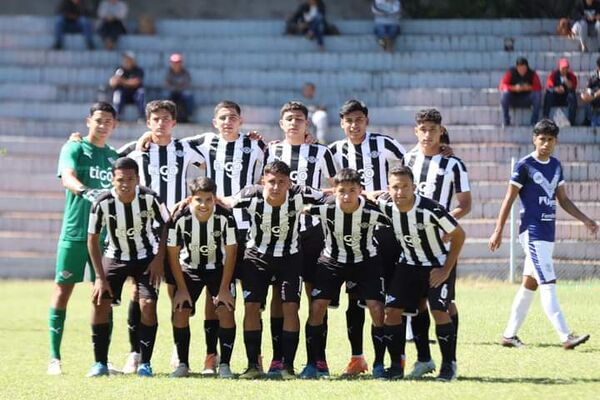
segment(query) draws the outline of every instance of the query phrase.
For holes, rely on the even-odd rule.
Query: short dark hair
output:
[[[368,117],[368,108],[364,102],[354,99],[352,99],[345,102],[341,107],[339,111],[339,117],[342,118],[346,115],[353,112],[358,111],[362,112],[366,116]]]
[[[215,106],[214,111],[214,115],[216,115],[220,109],[226,108],[227,109],[231,109],[235,110],[238,115],[241,116],[241,110],[240,106],[236,103],[232,101],[226,100],[220,102]]]
[[[304,114],[305,118],[308,118],[308,110],[306,106],[301,102],[297,101],[289,101],[283,105],[280,111],[280,118],[283,118],[283,116],[286,112],[293,111],[300,111]]]
[[[552,136],[557,137],[559,133],[559,128],[553,120],[549,119],[543,119],[536,123],[533,129],[533,135],[538,136],[543,134]]]
[[[111,114],[115,119],[117,115],[115,108],[109,103],[105,102],[97,102],[93,104],[92,105],[89,112],[89,116],[91,116],[97,111],[107,112]]]
[[[440,143],[442,144],[449,145],[450,143],[450,139],[448,131],[446,127],[444,126],[442,126],[442,134],[440,138]]]
[[[334,182],[336,186],[343,183],[352,183],[357,185],[362,186],[361,175],[354,169],[348,168],[340,169],[334,177]]]
[[[600,58],[599,56],[596,60],[596,64],[599,69],[600,67]]]
[[[520,65],[524,65],[528,67],[528,60],[524,57],[518,57],[516,61],[516,65],[518,66]]]
[[[139,168],[137,162],[131,158],[127,157],[120,157],[114,162],[112,166],[112,169],[113,175],[116,170],[131,170],[135,171],[136,175],[139,175]]]
[[[170,113],[173,120],[177,120],[177,106],[173,101],[169,100],[155,100],[148,103],[145,108],[146,119],[149,119],[151,114],[156,112],[160,110],[165,110]]]
[[[388,177],[395,176],[397,177],[402,176],[408,176],[413,184],[414,182],[414,176],[412,171],[410,167],[402,165],[397,165],[399,166],[392,167],[388,173]]]
[[[206,177],[195,178],[189,185],[188,187],[191,195],[195,195],[201,192],[216,194],[217,187],[215,181],[210,178]]]
[[[285,162],[281,161],[274,161],[265,165],[263,175],[272,174],[282,174],[289,177],[291,173],[291,170],[289,166]]]
[[[434,108],[429,108],[427,109],[423,109],[417,112],[415,116],[415,120],[417,124],[421,124],[425,122],[433,122],[434,124],[441,125],[442,121],[442,117],[440,112]]]

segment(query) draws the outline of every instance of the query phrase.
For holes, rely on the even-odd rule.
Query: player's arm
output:
[[[225,245],[225,261],[223,267],[223,272],[219,292],[215,301],[215,305],[218,307],[224,305],[229,311],[233,311],[235,307],[235,301],[231,293],[230,288],[236,263],[237,249],[237,244]]]
[[[154,213],[154,219],[158,224],[158,228],[161,233],[159,240],[159,245],[158,252],[150,263],[146,272],[150,274],[150,282],[154,287],[158,288],[162,279],[164,272],[164,260],[166,252],[166,244],[168,236],[168,227],[170,220],[170,216],[164,204],[159,202],[155,197],[152,206]]]
[[[457,204],[455,208],[449,212],[454,218],[459,219],[468,214],[471,210],[472,201],[471,191],[456,193],[456,198]]]
[[[456,225],[455,229],[447,233],[449,239],[450,247],[443,268],[433,268],[430,274],[430,287],[437,287],[446,281],[455,265],[465,240],[466,234],[460,225]]]
[[[176,291],[173,300],[173,312],[183,311],[183,307],[186,302],[191,306],[192,302],[183,274],[181,265],[179,260],[179,256],[181,248],[179,245],[173,245],[169,244],[167,247],[167,251],[169,266],[176,284]],[[174,234],[175,229],[170,229],[169,235]]]
[[[103,191],[102,189],[96,189],[90,188],[84,185],[78,178],[76,174],[75,170],[68,168],[64,168],[61,172],[61,180],[63,187],[70,191],[75,195],[80,196],[89,201],[93,203],[96,199]]]
[[[489,248],[492,252],[499,248],[502,242],[502,235],[505,223],[508,216],[510,212],[512,206],[520,190],[520,187],[515,185],[511,182],[508,187],[505,197],[503,200],[499,214],[496,223],[495,229],[489,240],[488,244]]]
[[[559,205],[569,214],[583,223],[592,234],[596,234],[598,230],[598,226],[596,222],[585,215],[569,198],[566,192],[564,184],[558,186],[556,191],[556,195]]]

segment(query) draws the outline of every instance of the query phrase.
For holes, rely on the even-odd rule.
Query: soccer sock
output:
[[[158,323],[153,326],[148,326],[140,322],[139,329],[139,338],[141,354],[141,363],[150,363],[156,338]]]
[[[307,364],[315,366],[316,365],[316,361],[319,357],[319,353],[320,354],[324,352],[323,348],[323,332],[324,328],[323,324],[315,326],[310,325],[306,324],[306,338],[308,353],[308,357]]]
[[[428,311],[424,311],[411,318],[411,322],[413,334],[413,338],[417,351],[418,357],[418,361],[426,362],[431,360],[431,356],[429,344],[429,339],[430,317]]]
[[[283,362],[286,368],[293,368],[299,341],[299,331],[287,331],[283,330],[282,333],[282,346]]]
[[[324,326],[323,330],[322,339],[322,351],[320,355],[319,356],[318,360],[326,362],[326,356],[325,352],[327,340],[328,330],[328,314],[326,311],[323,321],[323,326]]]
[[[109,323],[103,324],[92,324],[92,339],[95,361],[102,363],[105,365],[107,364],[108,355],[110,330]]]
[[[515,297],[512,305],[511,312],[507,326],[503,334],[504,337],[508,338],[515,337],[526,317],[533,300],[535,292],[524,287],[521,285]]]
[[[282,349],[283,345],[282,340],[283,327],[283,323],[284,319],[282,318],[271,318],[270,321],[271,339],[272,343],[273,355],[272,359],[275,360],[281,361],[283,357]]]
[[[405,337],[407,341],[415,339],[414,338],[412,328],[412,317],[410,316],[403,316],[402,323],[405,328]]]
[[[256,366],[258,363],[258,358],[261,351],[261,339],[262,330],[250,331],[244,330],[244,342],[249,366]]]
[[[384,333],[385,343],[389,353],[392,365],[398,365],[402,366],[402,360],[403,358],[406,340],[406,333],[403,327],[405,324],[400,324],[398,325],[384,325],[383,329]]]
[[[436,334],[442,356],[442,363],[447,363],[455,361],[454,346],[454,334],[455,330],[453,325],[451,322],[446,324],[440,325],[436,325]]]
[[[384,336],[384,327],[376,327],[372,325],[371,328],[371,336],[373,344],[375,357],[374,358],[374,365],[378,365],[383,364],[384,360],[385,353],[386,347]]]
[[[539,286],[542,307],[546,315],[559,335],[561,342],[567,341],[570,331],[565,319],[558,301],[555,284],[543,284]]]
[[[214,320],[204,320],[204,325],[205,339],[207,351],[207,354],[216,354],[217,350],[219,323],[218,319]]]
[[[109,342],[112,338],[113,326],[113,308],[111,307],[109,314]]]
[[[219,333],[220,355],[220,363],[229,364],[231,357],[234,345],[236,333],[236,328],[235,326],[232,328],[219,328]]]
[[[140,353],[138,333],[139,326],[141,319],[141,312],[140,307],[138,301],[130,300],[128,308],[128,315],[127,319],[128,329],[130,348],[130,352]]]
[[[66,316],[66,309],[61,309],[49,308],[49,327],[50,349],[50,357],[54,359],[54,358],[59,359],[61,358],[60,351],[61,344],[64,327]]]
[[[178,358],[180,363],[183,363],[189,366],[189,359],[190,337],[191,335],[189,326],[182,328],[173,327],[173,336],[175,341],[175,345],[177,349]]]
[[[450,316],[451,319],[454,326],[455,331],[454,338],[454,354],[456,357],[457,340],[458,336],[459,324],[459,317],[458,313],[455,314]],[[453,360],[456,361],[456,360],[457,359]]]
[[[363,330],[365,319],[365,310],[358,306],[356,299],[350,299],[346,313],[347,330],[348,338],[350,342],[352,354],[354,356],[358,356],[363,354]]]

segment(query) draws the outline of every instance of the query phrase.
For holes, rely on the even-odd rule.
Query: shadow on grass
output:
[[[555,342],[550,343],[537,343],[527,344],[522,348],[504,348],[508,351],[519,351],[524,350],[528,348],[562,348],[562,346]],[[468,345],[483,346],[492,346],[500,348],[503,347],[497,342],[465,342],[463,343]],[[600,352],[600,348],[589,348],[589,346],[582,345],[575,350],[575,351],[583,353],[596,353]]]
[[[489,377],[467,376],[461,375],[458,379],[460,381],[464,381],[484,383],[499,383],[503,384],[510,383],[521,383],[545,385],[571,385],[585,383],[600,383],[600,378],[583,378],[563,379],[559,379],[539,377],[521,377],[523,378],[516,377],[512,378],[500,377]]]

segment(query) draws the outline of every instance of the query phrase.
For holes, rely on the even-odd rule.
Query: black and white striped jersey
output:
[[[415,196],[415,202],[413,208],[407,212],[400,212],[388,193],[378,197],[378,204],[381,210],[392,220],[395,235],[402,249],[400,262],[410,265],[416,266],[439,267],[444,265],[448,251],[448,245],[443,242],[442,238],[443,234],[452,232],[456,227],[458,223],[440,203],[417,194]]]
[[[365,138],[361,144],[355,145],[351,143],[349,139],[345,139],[334,142],[329,147],[338,165],[342,168],[351,168],[357,170],[361,175],[362,179],[362,183],[366,191],[386,190],[388,185],[387,176],[391,164],[401,162],[406,151],[403,146],[390,136],[376,133],[371,133],[367,132]]]
[[[246,134],[240,134],[237,140],[230,142],[226,140],[219,134],[210,132],[184,139],[191,145],[200,151],[204,158],[206,165],[206,175],[217,183],[217,196],[232,196],[247,186],[256,184],[260,179],[263,163],[265,145],[263,141],[251,140]],[[248,229],[250,224],[248,215],[244,216],[241,210],[234,210],[234,215],[239,229]]]
[[[246,209],[251,216],[250,239],[247,243],[248,248],[256,247],[259,252],[277,257],[281,257],[297,253],[299,249],[298,239],[299,235],[299,217],[305,206],[317,204],[323,201],[324,196],[321,192],[311,188],[294,185],[288,191],[286,201],[280,206],[274,207],[269,204],[263,196],[263,186],[255,185],[247,187],[233,197],[234,207]]]
[[[451,204],[454,193],[470,192],[470,188],[466,165],[457,157],[453,156],[449,157],[445,157],[441,155],[429,156],[425,156],[418,146],[409,151],[404,157],[403,163],[412,169],[417,190],[420,195],[435,200],[444,206],[447,210],[451,210]]]
[[[153,232],[153,225],[163,226],[169,219],[169,214],[164,204],[160,200],[157,194],[149,188],[137,186],[134,200],[130,203],[124,203],[120,201],[114,189],[105,192],[95,202],[90,213],[88,233],[93,234],[99,234],[104,226],[107,231],[107,245],[104,251],[104,256],[122,261],[140,260],[150,257],[158,251],[159,240]]]
[[[204,162],[202,154],[193,148],[183,140],[173,139],[167,146],[160,146],[154,143],[150,144],[148,151],[139,151],[135,150],[127,155],[129,157],[135,160],[138,164],[140,177],[140,184],[149,188],[156,192],[169,210],[172,210],[174,205],[182,200],[187,196],[186,177],[188,167],[193,164],[198,165]]]
[[[317,205],[309,207],[309,213],[318,217],[323,224],[326,238],[324,250],[322,254],[341,263],[359,263],[377,255],[377,249],[373,242],[373,235],[376,225],[391,225],[391,221],[380,211],[377,205],[367,200],[363,197],[359,197],[360,204],[358,209],[351,214],[344,213],[334,196],[329,196],[324,205]]]
[[[220,268],[224,265],[226,253],[225,246],[236,244],[235,221],[231,212],[218,205],[214,207],[212,216],[205,222],[200,222],[188,206],[175,216],[169,227],[167,246],[181,248],[180,259],[182,266],[195,269],[201,268],[208,270]]]

